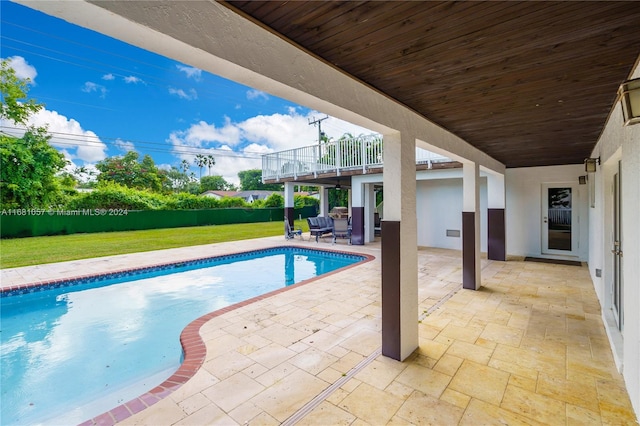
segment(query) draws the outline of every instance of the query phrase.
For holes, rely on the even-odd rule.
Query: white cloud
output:
[[[109,73],[102,76],[103,81],[104,80],[110,81],[115,79],[115,76],[111,73]]]
[[[10,67],[15,71],[17,77],[21,79],[29,79],[31,84],[35,86],[36,85],[35,80],[37,73],[36,69],[26,61],[23,57],[19,56],[13,56],[5,59],[8,61]],[[3,60],[6,58],[2,58]]]
[[[92,82],[87,81],[82,87],[81,90],[86,93],[89,93],[96,92],[100,93],[100,97],[103,98],[106,96],[107,91],[106,87],[103,86]]]
[[[198,98],[196,90],[192,88],[187,92],[181,89],[177,89],[170,86],[168,90],[170,94],[178,96],[180,98],[188,100],[194,100]]]
[[[127,141],[125,141],[119,138],[117,138],[114,143],[116,147],[124,152],[135,151],[135,147],[133,142]]]
[[[122,79],[127,83],[131,83],[135,84],[140,83],[144,83],[144,81],[139,78],[135,76],[127,76]]]
[[[259,90],[254,89],[246,91],[246,95],[247,99],[252,100],[259,99],[268,100],[269,96],[264,92]]]
[[[187,78],[192,78],[197,81],[200,81],[201,77],[202,70],[194,67],[192,67],[181,65],[176,65],[179,71],[184,72]]]
[[[79,160],[85,163],[93,163],[106,158],[106,153],[107,147],[94,132],[88,130],[84,130],[76,120],[68,118],[54,111],[42,109],[30,117],[26,126],[22,126],[11,123],[6,120],[0,120],[0,125],[9,129],[11,134],[21,137],[24,133],[27,126],[46,127],[51,136],[50,144],[56,147],[69,160]]]

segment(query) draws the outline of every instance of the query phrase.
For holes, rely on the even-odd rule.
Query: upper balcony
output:
[[[373,173],[381,173],[383,168],[383,141],[381,137],[373,135],[334,141],[263,155],[262,160],[262,176],[263,182],[267,183],[349,175]],[[426,169],[459,167],[460,163],[448,158],[420,148],[416,148],[416,170]]]

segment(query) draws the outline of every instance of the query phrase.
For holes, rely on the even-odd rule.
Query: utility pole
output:
[[[315,116],[313,121],[309,120],[309,125],[314,125],[314,127],[317,123],[318,131],[318,143],[320,147],[322,140],[321,122],[329,118],[329,116],[325,116],[324,118],[319,119],[315,119]]]

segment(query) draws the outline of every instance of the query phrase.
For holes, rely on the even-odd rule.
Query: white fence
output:
[[[363,175],[372,169],[380,169],[383,165],[383,144],[381,138],[374,136],[367,136],[335,141],[331,141],[322,144],[309,146],[263,155],[262,160],[262,180],[286,178],[311,175],[315,177],[319,174],[335,172],[338,176],[345,170],[362,170]],[[450,159],[416,147],[416,164],[431,164],[437,162],[450,162]]]

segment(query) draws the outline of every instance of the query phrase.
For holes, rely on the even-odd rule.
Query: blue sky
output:
[[[72,162],[71,167],[84,166],[90,168],[105,157],[124,154],[129,150],[151,155],[159,166],[166,168],[179,165],[184,158],[192,165],[192,171],[200,175],[192,159],[197,153],[212,154],[217,160],[212,172],[236,184],[238,171],[260,167],[261,154],[317,143],[318,128],[308,124],[311,119],[323,118],[324,114],[219,77],[182,63],[155,54],[20,5],[4,0],[0,3],[1,31],[1,57],[10,61],[18,76],[32,80],[28,96],[45,105],[45,109],[32,118],[32,125],[47,125],[52,138],[51,143]],[[338,138],[344,134],[371,134],[367,129],[331,117],[322,122],[322,129],[329,137]],[[18,134],[14,124],[3,121],[1,131]]]

